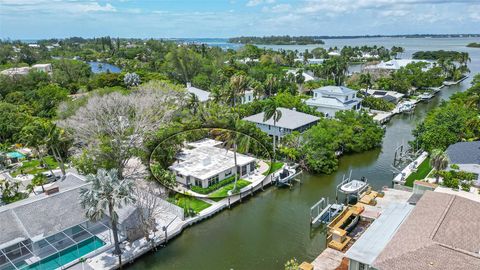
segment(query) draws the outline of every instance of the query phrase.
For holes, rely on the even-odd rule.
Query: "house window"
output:
[[[359,262],[359,266],[358,269],[361,270],[366,270],[367,268],[365,264]]]
[[[195,179],[195,186],[203,187],[202,186],[202,181],[198,179]]]
[[[247,165],[243,166],[242,167],[242,171],[241,175],[245,175],[247,172]]]
[[[210,177],[208,180],[208,186],[214,185],[215,184],[219,182],[219,177],[217,174],[216,176]]]
[[[231,175],[232,173],[232,169],[229,170],[225,172],[225,177],[227,177]]]

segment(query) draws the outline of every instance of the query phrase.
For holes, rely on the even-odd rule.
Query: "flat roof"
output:
[[[293,130],[312,123],[316,122],[320,119],[319,117],[304,113],[289,109],[285,108],[278,108],[282,115],[278,122],[275,124],[277,127],[290,129]],[[243,120],[255,123],[268,125],[273,126],[273,117],[264,122],[264,112],[262,112],[257,114],[243,118]]]
[[[199,179],[204,180],[209,178],[229,169],[234,168],[235,164],[234,159],[234,153],[223,148],[212,146],[201,146],[189,149],[184,148],[178,156],[177,161],[168,168],[186,176],[192,176]],[[252,162],[256,160],[256,158],[237,153],[237,165],[242,166]]]
[[[346,253],[346,257],[356,261],[371,265],[393,236],[399,227],[410,213],[414,206],[407,203],[392,203],[386,207],[378,218],[368,227],[366,231],[352,246]]]

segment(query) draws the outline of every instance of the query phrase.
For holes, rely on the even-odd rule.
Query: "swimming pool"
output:
[[[72,246],[68,248],[43,259],[33,264],[28,265],[26,262],[21,265],[16,265],[17,269],[28,270],[53,270],[71,262],[105,245],[105,243],[96,236],[86,240],[82,242],[77,245]]]
[[[11,152],[9,152],[7,153],[7,157],[11,158],[15,158],[20,159],[25,158],[25,154],[24,156],[22,153],[15,151]]]

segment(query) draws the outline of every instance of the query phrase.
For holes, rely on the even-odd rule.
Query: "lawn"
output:
[[[405,184],[407,186],[413,187],[413,184],[415,180],[421,180],[425,178],[430,172],[432,169],[429,163],[430,163],[430,158],[426,158],[419,166],[416,171],[409,175],[411,176],[407,177]]]
[[[194,212],[198,214],[201,211],[211,206],[211,204],[191,196],[185,196],[177,194],[176,196],[172,197],[169,198],[168,201],[176,205],[185,209],[185,208],[189,208],[193,209]]]
[[[282,162],[274,162],[272,166],[271,163],[268,163],[269,166],[271,166],[270,170],[268,170],[262,174],[266,176],[267,175],[275,172],[279,170],[283,167],[284,163]]]
[[[218,201],[228,196],[228,191],[232,190],[234,186],[234,183],[231,183],[221,188],[209,195],[209,198],[215,201]],[[248,181],[243,179],[239,179],[237,182],[237,189],[240,189],[251,184],[252,183]]]
[[[22,166],[20,166],[16,171],[12,172],[12,176],[16,176],[23,173],[24,174],[30,174],[34,175],[38,173],[44,172],[49,170],[46,168],[40,168],[40,160],[36,159],[32,160],[22,162]],[[44,158],[44,160],[48,165],[49,169],[54,169],[58,168],[58,164],[53,157],[49,156]]]

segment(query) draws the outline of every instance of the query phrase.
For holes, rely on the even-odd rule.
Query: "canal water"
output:
[[[353,170],[353,177],[365,176],[375,189],[390,185],[393,177],[391,166],[394,156],[394,149],[399,145],[412,139],[411,131],[425,116],[427,112],[455,93],[467,89],[471,81],[471,77],[457,86],[447,87],[428,103],[419,103],[412,115],[397,115],[388,123],[384,140],[380,148],[359,154],[347,155],[341,158],[338,171],[330,175],[319,175],[303,174],[301,185],[297,185],[291,190],[271,187],[229,210],[224,211],[210,219],[187,229],[178,237],[170,242],[166,247],[140,258],[128,269],[200,269],[217,270],[233,269],[237,270],[258,269],[282,269],[287,259],[295,258],[299,261],[311,261],[325,249],[325,233],[321,231],[311,231],[309,224],[309,208],[322,197],[329,197],[331,201],[335,199],[335,190],[343,175]],[[453,40],[453,46],[436,45],[426,48],[417,48],[414,41],[410,47],[401,43],[404,39],[400,39],[391,43],[407,47],[407,54],[422,49],[455,49],[451,47],[458,46],[458,50],[466,50],[457,43],[462,42],[463,46],[471,41]],[[480,49],[469,51],[473,62],[469,66],[473,74],[480,73]],[[431,42],[424,39],[423,42]],[[359,40],[353,40],[354,44]]]

